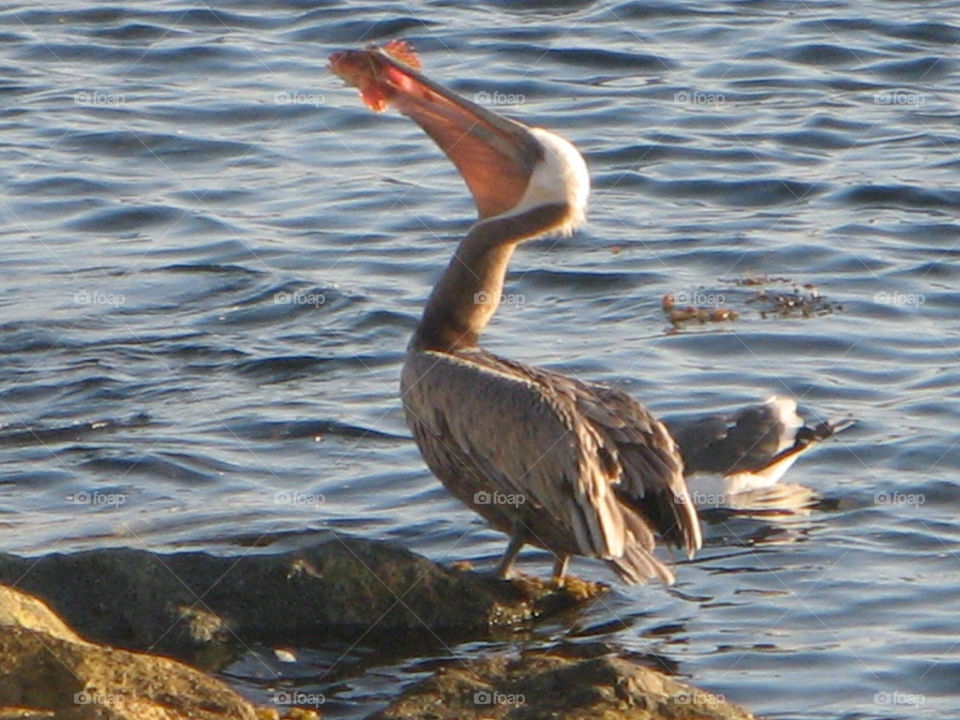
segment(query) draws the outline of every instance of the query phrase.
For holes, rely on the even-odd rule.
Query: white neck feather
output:
[[[541,128],[529,128],[543,148],[544,157],[536,164],[525,192],[516,206],[505,216],[519,215],[539,206],[566,203],[571,209],[568,221],[557,230],[560,234],[569,235],[586,221],[587,202],[590,190],[590,178],[585,161],[574,145],[565,139]]]

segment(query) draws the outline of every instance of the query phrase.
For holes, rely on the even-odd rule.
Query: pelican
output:
[[[674,572],[653,554],[658,542],[678,547],[691,558],[702,544],[697,508],[686,483],[714,477],[714,497],[773,486],[800,453],[842,428],[831,423],[805,428],[792,400],[774,397],[733,417],[715,416],[667,426],[625,392],[497,356],[479,347],[478,340],[500,304],[507,267],[518,244],[549,234],[570,234],[585,221],[590,184],[585,160],[569,141],[552,132],[498,115],[423,77],[416,55],[400,40],[381,48],[336,53],[330,58],[332,71],[359,89],[366,104],[379,111],[391,105],[418,124],[457,167],[475,201],[478,216],[431,293],[408,347],[401,375],[401,395],[407,421],[427,466],[453,495],[510,538],[495,574],[507,579],[518,554],[527,543],[548,550],[555,558],[553,577],[561,585],[571,555],[604,559],[625,582],[638,583],[654,577],[669,585]]]
[[[478,346],[478,339],[499,306],[508,264],[518,244],[549,234],[569,234],[584,222],[590,185],[586,163],[572,143],[552,132],[502,117],[423,77],[413,53],[404,44],[331,55],[332,71],[360,89],[366,103],[378,111],[390,105],[416,122],[438,145],[459,170],[475,201],[478,215],[430,295],[407,350],[401,376],[401,395],[407,421],[427,466],[453,495],[486,519],[492,527],[509,535],[509,543],[495,574],[508,579],[517,554],[527,544],[543,548],[556,557],[552,576],[561,585],[571,555],[604,559],[625,582],[638,583],[654,577],[668,584],[675,578],[671,569],[653,554],[658,541],[679,547],[691,557],[702,545],[698,516],[684,480],[682,455],[665,425],[627,393],[497,356]]]

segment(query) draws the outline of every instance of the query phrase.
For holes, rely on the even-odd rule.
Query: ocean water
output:
[[[852,415],[857,425],[804,458],[788,476],[826,497],[811,515],[773,521],[720,515],[705,518],[706,548],[691,562],[681,562],[675,587],[623,587],[591,560],[574,562],[574,573],[614,583],[612,595],[591,608],[505,640],[387,652],[363,647],[298,648],[296,663],[277,663],[269,648],[252,648],[224,673],[228,681],[257,702],[270,702],[278,685],[323,696],[325,717],[362,718],[436,660],[597,639],[660,660],[692,682],[773,719],[955,717],[960,703],[960,527],[958,505],[960,370],[960,123],[957,6],[951,2],[750,1],[686,2],[345,2],[185,3],[8,3],[0,11],[0,219],[0,345],[0,523],[3,551],[35,554],[111,545],[240,553],[276,548],[324,529],[394,540],[441,562],[492,563],[506,542],[448,496],[426,470],[405,428],[397,388],[402,352],[429,290],[475,213],[457,173],[415,125],[394,113],[375,116],[325,68],[331,51],[402,37],[417,47],[428,76],[503,113],[565,134],[584,152],[593,180],[589,226],[570,238],[534,241],[514,256],[504,305],[483,339],[488,348],[512,358],[619,385],[664,415],[731,409],[776,393],[796,397],[810,420]],[[740,314],[734,322],[671,326],[660,305],[664,294]],[[812,313],[778,313],[756,295],[765,286],[768,296],[817,293]],[[521,566],[532,574],[550,571],[541,553],[529,551]]]

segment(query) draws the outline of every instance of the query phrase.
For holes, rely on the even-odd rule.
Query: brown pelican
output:
[[[408,349],[402,372],[401,389],[407,420],[425,462],[451,493],[511,538],[496,572],[507,578],[515,558],[525,543],[543,548],[555,555],[554,577],[561,583],[571,554],[605,559],[627,583],[654,577],[672,583],[674,573],[652,553],[659,540],[681,548],[690,556],[702,545],[698,517],[684,481],[682,456],[669,430],[638,402],[621,391],[499,357],[477,346],[478,339],[500,303],[507,266],[518,243],[551,233],[569,233],[584,222],[590,181],[583,157],[570,142],[551,132],[499,116],[426,79],[416,69],[420,64],[403,43],[331,55],[332,71],[359,88],[366,103],[379,111],[389,104],[415,121],[442,149],[459,170],[475,200],[479,218],[459,244],[450,263],[432,291]]]

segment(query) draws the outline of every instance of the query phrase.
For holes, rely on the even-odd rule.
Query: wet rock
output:
[[[219,681],[173,660],[105,647],[84,641],[38,599],[6,587],[0,587],[0,718],[32,718],[138,720],[255,720],[257,715],[252,705]]]
[[[11,583],[42,598],[85,638],[128,648],[167,653],[212,667],[218,662],[198,660],[198,652],[229,646],[239,640],[278,644],[286,642],[308,643],[311,638],[365,638],[366,643],[429,627],[435,633],[482,634],[499,627],[510,627],[577,605],[606,590],[601,586],[574,582],[559,591],[534,579],[506,583],[481,574],[445,568],[391,543],[331,536],[309,547],[283,553],[219,556],[201,552],[159,554],[124,547],[30,558],[0,554],[0,583]]]
[[[590,657],[571,657],[561,649],[547,653],[527,653],[518,658],[496,657],[450,664],[441,668],[431,677],[411,687],[386,709],[369,716],[367,720],[411,720],[415,718],[437,720],[492,720],[498,718],[529,720],[544,718],[559,720],[601,719],[606,720],[679,720],[685,718],[703,720],[748,720],[753,717],[748,711],[727,702],[721,697],[688,685],[658,671],[613,654]]]
[[[19,627],[29,630],[34,630],[71,642],[84,642],[81,638],[72,630],[48,607],[36,598],[8,587],[0,585],[0,626],[7,627]]]

